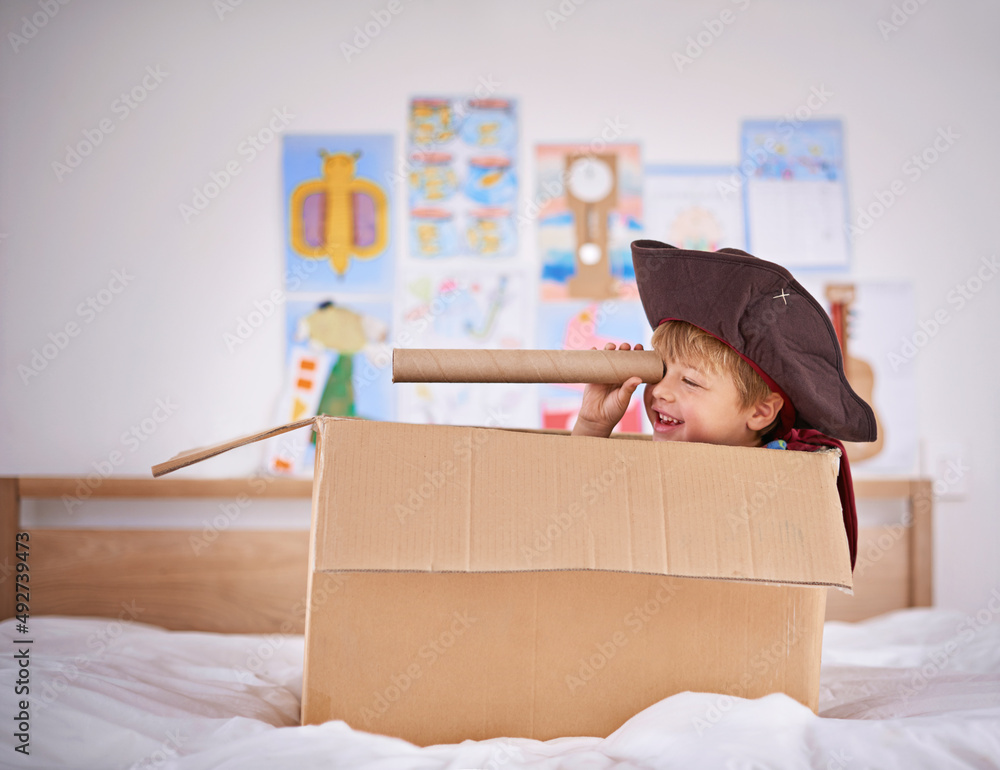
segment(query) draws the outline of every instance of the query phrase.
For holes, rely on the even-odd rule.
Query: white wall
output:
[[[918,378],[919,432],[930,449],[954,442],[970,468],[964,500],[939,502],[935,536],[937,603],[975,610],[1000,582],[998,346],[1000,279],[988,282],[960,312],[948,292],[974,277],[981,259],[997,255],[1000,53],[994,41],[1000,6],[991,2],[901,2],[914,13],[886,40],[878,25],[893,14],[893,3],[745,0],[704,3],[588,0],[554,28],[545,16],[558,2],[401,0],[389,25],[349,63],[340,46],[389,2],[244,1],[221,19],[212,0],[166,2],[7,0],[0,8],[0,170],[0,474],[80,474],[121,455],[117,473],[140,474],[176,452],[270,425],[281,378],[283,323],[278,313],[237,350],[228,353],[222,336],[282,282],[281,144],[275,141],[251,162],[237,151],[242,140],[266,126],[275,108],[292,113],[291,132],[393,132],[402,150],[406,102],[413,94],[468,94],[483,76],[500,82],[499,93],[521,100],[522,200],[534,175],[531,148],[540,141],[591,140],[609,117],[622,120],[649,162],[734,162],[742,118],[784,116],[804,104],[814,86],[833,93],[821,114],[844,119],[852,212],[901,177],[905,161],[932,143],[939,129],[954,129],[960,138],[858,241],[853,254],[856,278],[913,281],[920,321],[946,309],[950,320],[911,361]],[[205,212],[186,224],[177,209],[230,160],[240,160],[242,171]],[[726,7],[736,18],[692,65],[679,72],[672,56]],[[78,167],[58,180],[51,164],[104,120],[114,129]],[[72,321],[78,333],[42,371],[25,381],[18,369]],[[260,456],[249,450],[213,461],[197,472],[217,476],[251,473]],[[77,308],[107,286],[121,270],[129,282],[91,322]],[[126,115],[118,95],[141,84],[149,68],[166,73],[134,111]],[[122,437],[152,415],[161,399],[172,414],[143,442]],[[48,5],[58,10],[32,38],[19,41],[27,17],[42,18]],[[531,261],[535,244],[527,237],[521,258]]]

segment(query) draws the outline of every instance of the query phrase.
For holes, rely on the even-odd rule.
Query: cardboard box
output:
[[[838,455],[656,442],[637,438],[595,439],[526,431],[385,423],[320,417],[314,491],[302,715],[304,725],[339,719],[358,729],[400,737],[421,745],[505,736],[544,739],[577,735],[607,736],[640,710],[681,690],[706,691],[751,698],[782,691],[816,711],[826,587],[851,588],[850,561],[836,486]],[[161,472],[309,422],[303,422],[172,460]]]

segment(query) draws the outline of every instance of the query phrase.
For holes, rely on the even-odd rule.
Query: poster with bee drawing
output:
[[[285,285],[289,293],[324,292],[381,294],[392,286],[394,271],[391,205],[394,139],[391,135],[286,135],[283,140],[286,270]]]

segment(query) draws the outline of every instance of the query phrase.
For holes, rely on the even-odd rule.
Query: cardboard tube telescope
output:
[[[656,350],[618,350],[614,351],[441,349],[398,349],[393,350],[393,382],[564,383],[587,383],[620,384],[637,375],[646,383],[656,383],[663,377],[664,365]]]

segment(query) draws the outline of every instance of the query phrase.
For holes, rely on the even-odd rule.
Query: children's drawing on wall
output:
[[[461,256],[498,257],[514,255],[517,250],[517,230],[514,217],[517,198],[517,108],[514,100],[495,98],[414,98],[410,103],[407,160],[410,225],[410,254],[415,257],[428,258]]]
[[[802,283],[817,299],[824,298],[842,349],[847,377],[852,387],[874,410],[879,438],[873,443],[845,444],[854,474],[908,474],[917,471],[918,447],[916,385],[912,362],[902,354],[903,341],[910,338],[916,325],[915,304],[911,284],[895,282],[844,281],[843,277],[824,280],[807,278]]]
[[[792,122],[784,121],[745,121],[742,127],[740,167],[720,188],[728,194],[744,193],[749,251],[757,256],[793,268],[846,268],[849,260],[842,122],[833,120]]]
[[[412,339],[411,347],[490,348],[522,348],[525,342],[527,302],[524,276],[517,272],[487,272],[449,271],[436,273],[416,272],[403,281],[403,297],[400,322],[400,338]]]
[[[606,342],[640,344],[649,349],[650,333],[641,306],[636,302],[607,301],[602,303],[587,302],[547,303],[540,306],[538,322],[539,349],[588,350],[592,348],[603,349]],[[541,420],[543,428],[560,429],[573,429],[584,389],[582,384],[541,385]],[[642,432],[646,430],[642,397],[634,397],[625,415],[616,430],[626,432]]]
[[[735,169],[727,166],[683,166],[647,165],[644,169],[644,237],[668,243],[679,248],[704,251],[716,251],[722,247],[745,249],[745,232],[742,195],[738,193],[726,194],[720,185],[727,182]]]
[[[404,281],[396,338],[399,344],[414,348],[470,348],[513,349],[526,347],[528,300],[525,287],[526,277],[519,272],[416,271]],[[495,384],[399,383],[394,386],[399,396],[399,412],[407,422],[503,426],[535,424],[537,411],[534,390],[523,385]]]
[[[285,389],[280,400],[278,417],[281,422],[291,422],[318,414],[384,420],[393,419],[389,335],[390,307],[386,304],[351,302],[343,303],[329,299],[318,302],[295,300],[288,302],[288,358]],[[268,470],[275,473],[306,475],[311,472],[313,459],[312,437],[311,433],[303,435],[298,443],[275,444],[268,457]]]
[[[399,392],[399,413],[406,422],[425,424],[465,425],[501,428],[508,427],[536,427],[538,423],[536,390],[532,386],[495,383],[464,384],[460,383],[415,383],[397,385]]]
[[[543,300],[637,298],[637,293],[630,255],[630,243],[641,234],[643,214],[641,161],[639,145],[607,145],[597,150],[588,145],[538,145],[536,152],[538,175],[536,201],[542,267],[541,294]]]
[[[350,136],[285,135],[284,140],[284,187],[287,221],[286,289],[290,292],[383,292],[392,285],[393,263],[391,228],[391,179],[394,137],[386,135]]]

